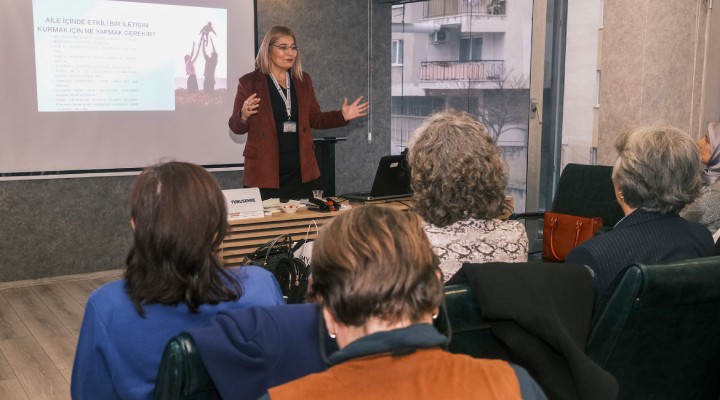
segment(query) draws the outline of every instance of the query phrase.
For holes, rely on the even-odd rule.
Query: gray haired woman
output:
[[[668,127],[644,127],[631,130],[620,135],[615,142],[618,158],[615,163],[612,176],[617,200],[625,215],[611,231],[597,236],[583,243],[568,254],[566,262],[589,265],[595,272],[597,285],[596,302],[604,295],[614,279],[626,266],[636,262],[655,263],[709,256],[714,254],[714,245],[711,234],[704,226],[684,219],[677,213],[701,194],[701,187],[699,155],[698,147],[687,133]]]
[[[700,153],[700,161],[704,166],[701,173],[701,177],[703,186],[703,193],[694,202],[683,209],[681,213],[681,216],[691,221],[697,222],[706,226],[712,233],[716,233],[720,228],[720,122],[710,122],[708,125],[707,133],[697,141]],[[714,239],[717,240],[717,234]]]

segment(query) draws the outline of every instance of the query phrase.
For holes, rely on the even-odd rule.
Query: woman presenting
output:
[[[229,127],[236,134],[249,134],[243,155],[245,159],[244,186],[260,188],[262,198],[307,198],[311,196],[312,183],[321,175],[315,157],[311,128],[326,129],[344,126],[353,119],[367,114],[369,103],[360,103],[362,96],[349,105],[346,97],[340,111],[322,112],[317,101],[310,76],[302,71],[301,61],[295,35],[291,29],[281,26],[275,26],[265,35],[256,58],[256,70],[240,77],[232,115],[229,120]]]

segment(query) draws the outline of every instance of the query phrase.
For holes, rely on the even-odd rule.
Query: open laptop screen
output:
[[[343,197],[354,200],[362,200],[369,201],[412,196],[412,192],[410,188],[410,172],[405,155],[391,155],[389,156],[384,156],[380,159],[371,190],[369,192],[347,193]]]

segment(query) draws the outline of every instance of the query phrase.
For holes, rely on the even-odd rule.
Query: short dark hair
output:
[[[201,304],[214,304],[239,298],[242,292],[240,286],[224,269],[217,252],[228,229],[225,199],[217,182],[207,170],[195,164],[174,161],[158,164],[144,169],[132,184],[130,197],[132,220],[134,224],[134,243],[126,259],[125,284],[126,290],[139,314],[144,316],[143,304],[157,303],[173,305],[184,302],[192,313],[197,313]]]
[[[422,219],[416,213],[394,210],[388,207],[372,206],[362,206],[343,213],[324,226],[314,244],[311,267],[312,275],[311,296],[325,307],[339,323],[349,326],[361,326],[373,317],[392,322],[406,320],[417,322],[427,313],[431,313],[440,306],[443,296],[443,286],[437,258],[424,231]]]

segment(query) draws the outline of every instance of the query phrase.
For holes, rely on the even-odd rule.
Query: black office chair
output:
[[[631,265],[613,283],[595,315],[585,352],[597,363],[615,376],[620,386],[619,399],[652,400],[675,399],[717,400],[720,395],[720,256],[652,265],[640,264]]]
[[[447,319],[451,327],[452,335],[448,350],[453,353],[466,354],[478,358],[485,358],[509,360],[510,358],[492,334],[490,325],[482,319],[479,305],[469,286],[465,283],[445,286],[445,309],[441,313],[447,312]],[[442,324],[438,323],[437,327],[442,333],[447,334]],[[436,321],[444,321],[445,316],[441,315]]]
[[[609,229],[625,216],[616,200],[614,187],[612,181],[612,166],[576,164],[571,163],[566,165],[561,174],[551,207],[548,211],[584,217],[601,217],[603,221],[603,227],[601,231]],[[530,211],[519,214],[513,214],[509,219],[523,219],[527,220],[542,219],[545,211]]]
[[[155,400],[220,400],[221,397],[208,373],[192,337],[185,332],[172,338],[166,346],[159,369],[154,396]]]
[[[199,353],[195,342],[190,334],[182,333],[172,338],[166,346],[158,372],[155,393],[155,400],[213,400],[222,398],[206,367]],[[467,285],[446,286],[446,308],[454,332],[449,351],[487,358],[507,358],[491,335],[488,324],[483,322],[478,311],[478,306]],[[299,335],[297,329],[287,334]],[[313,326],[313,336],[318,328]]]

